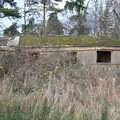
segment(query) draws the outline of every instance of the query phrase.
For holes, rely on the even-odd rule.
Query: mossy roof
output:
[[[99,37],[93,36],[82,35],[80,36],[49,36],[45,38],[47,39],[45,39],[42,37],[35,35],[24,35],[20,37],[20,47],[38,46],[47,45],[71,45],[84,47],[85,46],[92,47],[101,46],[105,47],[103,46],[108,47],[106,46],[110,47],[111,46],[116,47],[120,47],[120,38],[116,39],[118,38]]]

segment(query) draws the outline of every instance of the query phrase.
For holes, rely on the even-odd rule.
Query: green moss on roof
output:
[[[93,36],[82,35],[80,36],[49,36],[45,39],[39,36],[35,35],[24,35],[22,37],[21,35],[20,44],[21,47],[32,46],[48,45],[70,45],[85,46],[120,46],[120,38],[118,39],[114,38],[102,37],[98,37],[100,38]]]

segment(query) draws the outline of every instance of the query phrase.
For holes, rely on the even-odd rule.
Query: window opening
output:
[[[97,51],[97,63],[110,63],[111,61],[111,51]]]

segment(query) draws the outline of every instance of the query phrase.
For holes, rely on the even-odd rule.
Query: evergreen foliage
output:
[[[0,18],[8,17],[12,17],[19,18],[20,17],[18,9],[16,6],[16,2],[13,1],[15,0],[2,0],[0,3]],[[5,4],[9,4],[11,7],[12,8],[7,8],[6,9]]]
[[[8,28],[7,27],[4,31],[5,35],[10,36],[14,36],[19,34],[19,32],[17,30],[17,24],[15,23],[13,24]]]

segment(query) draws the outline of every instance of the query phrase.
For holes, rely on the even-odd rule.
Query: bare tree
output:
[[[24,33],[26,33],[26,0],[24,0]]]
[[[113,12],[115,20],[115,26],[114,29],[115,27],[114,32],[116,37],[120,37],[120,1],[118,0],[114,0],[113,3]]]
[[[119,13],[120,9],[119,6],[120,4],[118,0],[107,0],[106,3],[106,7],[101,11],[100,18],[100,31],[102,35],[112,36],[117,37],[119,37],[120,32],[119,23],[120,25]]]

